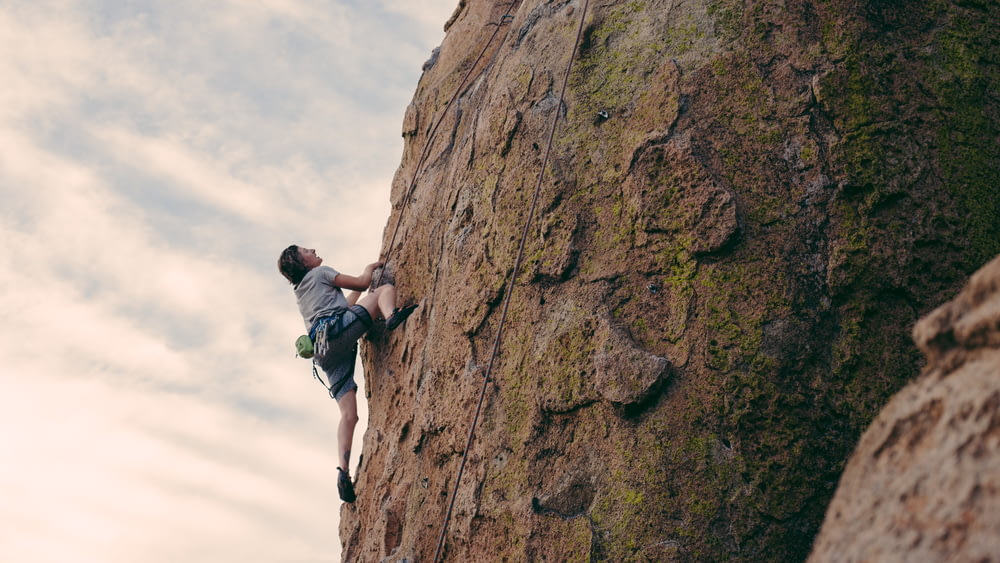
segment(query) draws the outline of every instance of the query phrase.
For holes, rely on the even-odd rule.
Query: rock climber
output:
[[[322,265],[323,260],[315,251],[292,244],[281,253],[278,263],[279,272],[292,284],[300,312],[315,348],[314,362],[326,373],[331,397],[337,401],[341,415],[338,431],[339,466],[337,483],[340,497],[344,502],[354,503],[355,493],[349,471],[350,452],[355,426],[358,420],[354,371],[358,339],[372,327],[374,319],[383,317],[387,331],[397,328],[416,308],[415,304],[400,308],[396,308],[396,288],[391,284],[382,285],[363,297],[361,293],[371,285],[373,272],[384,264],[380,262],[370,263],[358,277],[343,274],[331,267]],[[342,289],[353,290],[346,297]]]

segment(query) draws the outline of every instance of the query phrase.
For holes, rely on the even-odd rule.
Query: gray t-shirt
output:
[[[314,322],[320,318],[334,315],[348,308],[348,303],[342,289],[333,284],[338,272],[331,267],[322,265],[310,270],[294,289],[299,309],[303,317],[307,331],[311,328]]]

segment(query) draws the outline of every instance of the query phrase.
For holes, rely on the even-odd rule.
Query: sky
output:
[[[292,345],[303,328],[290,287],[276,270],[277,255],[290,243],[315,247],[327,264],[352,275],[377,258],[389,211],[389,187],[402,153],[402,117],[456,0],[0,0],[0,345],[0,562],[339,562],[336,431],[339,412]],[[352,463],[356,465],[367,411],[362,408]]]

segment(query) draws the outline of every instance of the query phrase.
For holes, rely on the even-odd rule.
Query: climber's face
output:
[[[299,247],[300,256],[304,265],[310,269],[314,268],[322,264],[323,259],[317,255],[315,249],[308,249]]]

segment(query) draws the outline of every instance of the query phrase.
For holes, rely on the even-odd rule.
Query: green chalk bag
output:
[[[313,357],[314,353],[314,348],[312,340],[310,339],[308,335],[302,335],[296,339],[295,344],[297,355],[300,357],[308,359]]]

